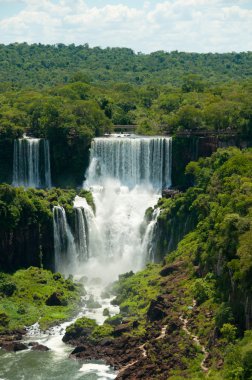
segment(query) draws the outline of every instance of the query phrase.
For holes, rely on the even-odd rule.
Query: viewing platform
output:
[[[223,136],[234,137],[238,135],[237,131],[232,129],[220,130],[186,130],[178,131],[175,133],[171,131],[167,125],[160,125],[160,131],[162,131],[161,134],[168,136],[174,135],[175,136],[188,137],[192,136],[199,137],[214,137]],[[114,125],[113,130],[113,132],[118,133],[126,133],[133,134],[135,133],[138,126],[136,125]]]
[[[137,127],[137,125],[114,125],[114,132],[121,133],[134,133]]]

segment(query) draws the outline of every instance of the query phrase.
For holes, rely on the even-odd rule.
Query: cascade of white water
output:
[[[91,245],[93,235],[92,231],[95,227],[94,222],[94,214],[92,209],[87,203],[86,199],[78,196],[77,195],[74,202],[75,218],[75,240],[76,250],[79,262],[86,262],[89,258],[89,253]]]
[[[56,270],[66,274],[72,273],[76,270],[77,258],[77,254],[73,236],[70,228],[68,224],[65,211],[63,207],[59,206],[54,206],[53,210],[54,230],[54,239],[55,261],[55,266]]]
[[[111,137],[109,138],[97,138],[93,140],[91,150],[91,161],[89,169],[86,186],[91,186],[101,184],[109,178],[118,179],[122,185],[132,188],[138,185],[152,186],[155,190],[160,191],[162,188],[171,186],[171,138],[159,137],[144,137],[126,138]]]
[[[160,213],[160,209],[156,208],[153,212],[152,216],[152,220],[148,223],[143,239],[142,246],[142,250],[143,254],[146,258],[147,263],[148,262],[154,262],[155,260],[156,243],[155,236],[155,231],[157,224],[157,220]]]
[[[49,143],[47,140],[35,138],[29,138],[25,137],[14,141],[14,148],[13,171],[13,185],[16,186],[32,187],[37,188],[51,188],[51,182],[50,157]]]
[[[155,246],[154,242],[155,228],[159,210],[154,211],[152,220],[146,227],[144,235],[142,229],[146,209],[155,205],[161,193],[161,188],[171,186],[171,138],[157,137],[151,137],[119,138],[112,137],[108,138],[97,138],[92,142],[90,164],[84,186],[92,191],[96,210],[95,214],[84,198],[76,197],[74,204],[75,214],[74,249],[78,262],[78,273],[97,276],[111,280],[120,273],[132,270],[139,270],[146,262],[155,260]]]

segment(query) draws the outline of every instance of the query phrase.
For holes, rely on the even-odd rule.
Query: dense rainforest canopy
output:
[[[136,53],[132,50],[127,48],[109,48],[103,49],[99,47],[90,48],[88,44],[76,46],[72,44],[67,46],[63,44],[51,45],[19,43],[15,43],[8,45],[0,45],[0,81],[10,82],[14,86],[46,87],[62,83],[67,83],[80,76],[97,83],[102,82],[125,82],[135,84],[165,84],[182,85],[184,74],[198,74],[207,79],[212,83],[234,80],[246,79],[252,75],[251,63],[252,59],[252,52],[216,54],[211,53],[205,54],[187,53],[175,51],[168,53],[163,51],[159,51],[149,54]]]
[[[130,49],[104,49],[70,45],[45,46],[40,44],[29,45],[25,43],[0,46],[0,138],[17,137],[27,130],[34,135],[47,137],[52,140],[61,139],[69,144],[73,144],[77,135],[89,144],[91,138],[111,129],[112,124],[137,124],[139,133],[150,134],[188,130],[233,130],[246,135],[251,134],[251,112],[252,92],[251,71],[252,53],[207,54],[155,52],[149,55],[136,54]]]

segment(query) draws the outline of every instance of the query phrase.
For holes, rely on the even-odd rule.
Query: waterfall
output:
[[[136,271],[142,268],[147,261],[155,261],[155,232],[159,209],[153,211],[153,217],[143,233],[142,228],[146,209],[155,205],[160,197],[162,188],[171,186],[171,138],[159,137],[136,137],[132,138],[124,137],[111,137],[107,138],[95,138],[92,143],[90,155],[90,163],[84,187],[92,191],[96,212],[88,205],[85,199],[77,196],[74,201],[75,225],[71,235],[66,233],[66,224],[62,208],[58,207],[54,209],[54,224],[62,223],[65,228],[55,226],[55,251],[60,262],[60,255],[74,258],[77,262],[76,270],[81,274],[85,274],[105,278],[110,281],[116,278],[120,273],[132,270]],[[70,237],[71,245],[64,240],[59,244],[59,236],[65,239]],[[69,251],[70,247],[73,251],[71,255]]]
[[[111,137],[109,138],[97,138],[93,140],[91,148],[91,162],[88,173],[88,177],[86,185],[90,186],[99,184],[103,185],[103,181],[109,178],[113,178],[119,180],[122,185],[132,188],[138,185],[151,185],[155,190],[159,191],[163,188],[167,188],[171,186],[171,159],[172,139],[163,137],[137,137],[133,138],[121,137]]]
[[[74,202],[75,218],[75,242],[77,255],[79,262],[83,262],[88,261],[89,257],[89,252],[91,243],[92,235],[92,228],[94,228],[94,214],[91,207],[87,203],[86,199],[78,196],[77,195]]]
[[[42,139],[25,137],[14,141],[14,148],[13,171],[13,185],[16,186],[32,187],[37,188],[50,188],[51,186],[50,152],[48,140]]]
[[[55,261],[55,269],[63,273],[69,274],[76,270],[77,254],[73,235],[67,221],[66,214],[64,208],[60,206],[54,206],[53,210],[54,232],[54,239]]]
[[[156,234],[157,220],[160,213],[160,209],[158,208],[153,211],[151,220],[148,224],[143,238],[142,248],[143,256],[145,256],[147,262],[155,262],[155,258],[156,246],[157,246],[156,241]]]

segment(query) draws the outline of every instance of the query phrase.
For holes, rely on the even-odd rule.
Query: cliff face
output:
[[[0,139],[0,183],[12,183],[13,159],[13,140],[9,139]]]
[[[208,136],[204,137],[196,136],[191,136],[178,136],[173,138],[172,151],[172,186],[176,188],[184,189],[192,185],[189,178],[185,176],[185,169],[187,164],[191,161],[195,161],[202,157],[209,157],[220,148],[226,148],[232,146],[236,147],[241,148],[252,146],[252,140],[248,140],[246,141],[238,136],[234,137],[230,136]]]
[[[156,229],[155,238],[157,242],[156,247],[156,261],[159,262],[163,259],[165,255],[175,250],[180,242],[184,237],[188,233],[193,230],[196,226],[198,221],[198,215],[197,210],[192,208],[192,199],[188,199],[187,194],[181,195],[180,196],[180,200],[176,202],[176,200],[168,199],[160,199],[158,205],[162,210],[160,215],[157,220],[157,224]],[[191,196],[196,200],[196,194]]]
[[[84,141],[81,139],[75,141],[70,145],[68,145],[56,142],[50,142],[51,158],[51,162],[52,182],[54,186],[62,188],[75,188],[81,186],[84,180],[85,174],[89,164],[89,153],[90,145],[89,141]]]
[[[20,225],[16,228],[8,231],[0,230],[0,250],[1,254],[0,259],[0,267],[2,271],[11,272],[21,268],[27,268],[31,266],[41,267],[43,265],[44,268],[50,269],[54,269],[54,252],[53,229],[53,224],[52,219],[44,225],[35,223],[31,225]]]

